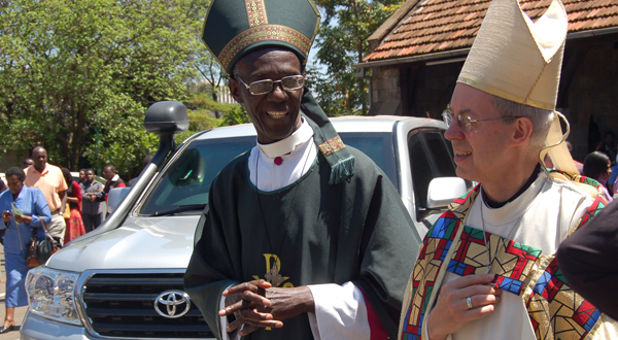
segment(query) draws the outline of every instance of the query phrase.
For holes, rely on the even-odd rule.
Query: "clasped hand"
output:
[[[261,279],[241,283],[224,290],[223,295],[226,299],[226,307],[218,311],[220,317],[234,315],[236,319],[227,326],[226,331],[230,333],[239,330],[239,336],[245,336],[260,328],[283,328],[283,321],[306,312],[314,311],[313,298],[309,288],[305,286],[292,288],[282,288],[274,287],[267,281]]]

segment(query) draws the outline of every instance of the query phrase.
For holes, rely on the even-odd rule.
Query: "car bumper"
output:
[[[20,330],[20,340],[47,340],[52,339],[75,340],[100,340],[119,339],[117,338],[103,337],[90,334],[84,326],[71,325],[50,320],[28,312],[25,317]],[[214,338],[205,338],[204,340],[217,340]],[[163,340],[166,338],[157,338],[157,340]],[[145,338],[131,338],[134,339],[147,339]]]
[[[70,340],[93,339],[104,339],[99,337],[91,337],[83,326],[79,326],[71,325],[50,320],[28,312],[21,326],[20,333],[20,339],[25,340],[37,340],[60,339]]]

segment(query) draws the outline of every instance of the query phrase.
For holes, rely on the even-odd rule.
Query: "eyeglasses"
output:
[[[240,77],[236,77],[245,87],[252,95],[263,95],[272,92],[276,83],[280,84],[283,90],[290,92],[299,90],[303,88],[305,81],[305,75],[291,75],[283,77],[279,80],[265,79],[254,81],[247,85]]]
[[[499,120],[509,121],[523,117],[521,116],[499,117],[493,118],[479,119],[475,119],[471,118],[469,114],[460,114],[455,117],[449,108],[443,111],[442,116],[443,120],[447,126],[448,129],[451,125],[454,119],[458,127],[467,132],[471,131],[477,124],[481,122]]]

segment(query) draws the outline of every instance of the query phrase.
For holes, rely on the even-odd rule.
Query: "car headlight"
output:
[[[26,289],[28,296],[29,306],[30,312],[44,317],[62,322],[78,325],[82,325],[77,312],[74,293],[79,275],[78,273],[56,270],[41,266],[31,269],[28,273],[26,280]]]

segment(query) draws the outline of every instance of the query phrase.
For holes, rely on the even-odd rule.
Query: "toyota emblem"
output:
[[[154,302],[154,309],[160,316],[173,319],[182,317],[189,312],[191,304],[189,296],[186,292],[179,290],[168,290],[157,296]]]

